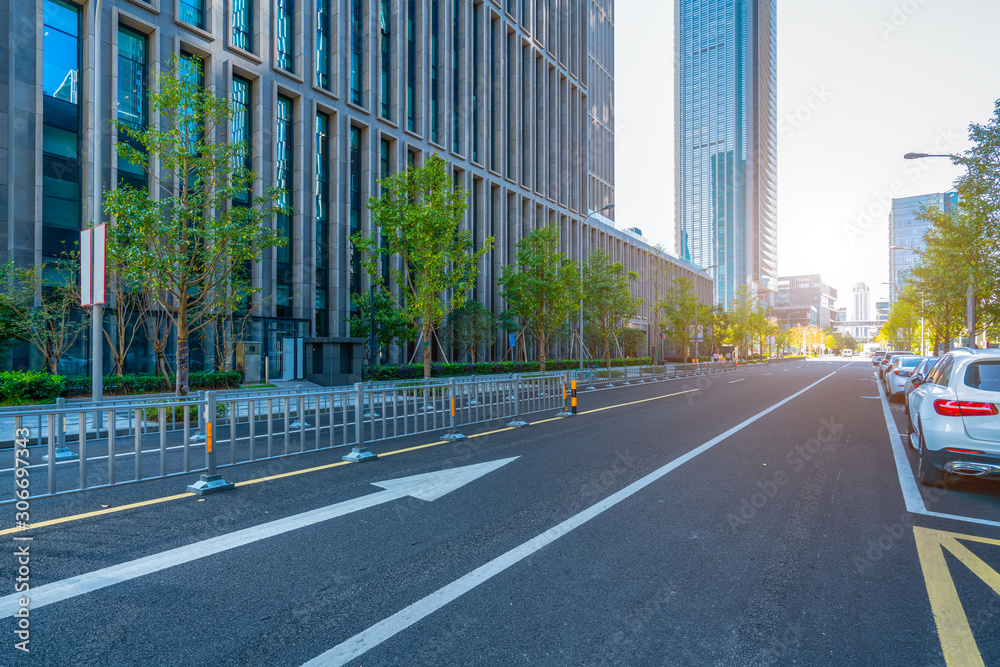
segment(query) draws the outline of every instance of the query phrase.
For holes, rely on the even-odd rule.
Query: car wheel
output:
[[[923,485],[930,486],[940,486],[947,483],[948,479],[948,473],[933,467],[930,463],[925,441],[922,432],[919,439],[920,444],[919,449],[919,468],[918,472],[920,481]]]

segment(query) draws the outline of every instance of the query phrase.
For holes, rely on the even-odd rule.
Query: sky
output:
[[[946,159],[902,160],[905,152],[954,153],[968,149],[969,123],[987,123],[1000,96],[1000,48],[996,48],[1000,9],[999,0],[778,0],[778,275],[818,274],[838,291],[838,305],[850,308],[851,289],[859,282],[868,283],[873,299],[888,296],[888,213],[891,198],[947,191],[962,172]],[[623,0],[615,6],[616,225],[640,228],[651,241],[674,253],[674,0]]]

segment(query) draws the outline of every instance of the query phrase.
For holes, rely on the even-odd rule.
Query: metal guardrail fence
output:
[[[790,357],[782,357],[778,358],[772,357],[768,358],[767,363],[768,365],[784,363],[800,361],[806,360],[806,357],[802,356],[794,356]]]
[[[448,429],[445,438],[464,438],[457,430],[462,426],[505,419],[513,426],[523,425],[525,415],[554,410],[568,411],[571,379],[584,386],[613,386],[731,371],[735,363],[697,363],[545,373],[358,384],[353,387],[323,388],[246,395],[210,392],[196,396],[136,400],[131,403],[71,404],[61,398],[56,405],[0,412],[0,441],[14,442],[16,436],[27,448],[28,467],[14,465],[15,456],[24,457],[23,448],[0,449],[0,505],[15,502],[15,477],[27,476],[31,499],[195,473],[215,475],[218,468],[318,451],[348,447],[363,451],[366,443]]]

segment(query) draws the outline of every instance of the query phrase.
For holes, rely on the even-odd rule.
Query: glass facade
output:
[[[352,103],[360,105],[362,101],[363,84],[362,80],[363,72],[363,37],[364,33],[363,20],[364,12],[362,0],[351,0],[350,56],[350,98]]]
[[[331,83],[330,73],[331,63],[331,0],[317,0],[316,9],[316,60],[315,67],[316,77],[315,82],[318,87],[325,89],[330,89]]]
[[[329,239],[330,217],[329,213],[330,183],[329,167],[330,163],[329,116],[319,112],[316,117],[315,151],[315,238],[316,242],[315,255],[315,277],[316,285],[315,308],[315,336],[329,336]]]
[[[461,3],[453,1],[452,34],[452,70],[451,74],[452,82],[452,152],[461,153],[460,132],[461,124],[460,120],[461,102],[461,49],[462,45],[461,16]]]
[[[275,185],[283,191],[278,204],[285,207],[291,206],[294,183],[293,178],[293,104],[290,99],[278,96],[276,105],[277,125],[276,130]],[[277,317],[292,317],[292,270],[293,244],[291,212],[277,214],[277,228],[287,240],[286,244],[277,250],[277,271],[275,299]]]
[[[179,0],[180,20],[198,28],[204,29],[205,25],[205,4],[204,0]]]
[[[406,29],[407,33],[407,77],[406,92],[407,114],[407,130],[416,132],[416,119],[417,115],[416,104],[416,75],[417,71],[416,48],[416,0],[408,0],[407,19]]]
[[[905,249],[889,250],[890,270],[890,302],[894,303],[908,281],[910,272],[918,262],[917,254],[913,249],[921,251],[925,248],[924,236],[932,224],[917,217],[922,210],[935,208],[948,214],[957,202],[957,192],[948,192],[920,195],[904,198],[893,199],[889,225],[889,245]]]
[[[252,85],[248,80],[234,76],[232,84],[232,102],[234,114],[231,128],[232,130],[231,143],[243,146],[244,151],[242,159],[238,165],[248,170],[253,169],[252,138],[253,131],[251,110],[252,104]],[[249,189],[234,199],[234,203],[238,205],[249,205],[252,192]]]
[[[144,129],[147,123],[147,105],[148,81],[147,36],[124,27],[120,27],[118,34],[118,85],[117,118],[131,129],[137,131]],[[125,159],[117,157],[118,182],[137,189],[146,189],[148,185],[147,175],[143,163],[131,164]],[[138,150],[143,150],[143,145],[123,132],[119,132],[119,141],[128,143]]]
[[[430,97],[430,116],[431,132],[430,141],[440,143],[439,103],[440,99],[439,66],[439,33],[440,27],[439,4],[438,0],[431,0],[431,24],[430,49],[430,82],[431,86]]]
[[[232,4],[232,41],[234,46],[252,52],[254,47],[253,40],[253,32],[254,28],[253,19],[253,0],[231,0]]]
[[[776,89],[776,0],[679,0],[677,30],[677,115],[676,124],[677,252],[685,260],[709,269],[715,280],[714,302],[730,307],[737,288],[742,284],[754,289],[776,287]]]
[[[471,56],[472,62],[472,113],[473,117],[472,124],[472,161],[481,163],[480,148],[480,133],[479,129],[480,119],[479,98],[480,84],[480,69],[482,41],[481,37],[482,27],[482,4],[476,4],[473,8],[473,44]]]
[[[277,66],[291,73],[295,73],[295,52],[294,39],[295,17],[295,0],[277,0],[277,7],[276,27],[277,35]]]
[[[391,35],[391,12],[389,0],[380,0],[379,20],[380,34],[380,96],[381,100],[380,111],[383,118],[391,118]]]
[[[350,132],[349,177],[349,228],[351,234],[361,231],[362,210],[364,206],[362,186],[362,170],[361,141],[362,129],[355,127],[351,127]],[[360,254],[352,249],[350,261],[350,292],[355,294],[361,292],[361,267]]]

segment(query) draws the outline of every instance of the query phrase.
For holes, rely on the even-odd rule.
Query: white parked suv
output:
[[[907,398],[909,406],[909,438],[911,446],[919,450],[919,477],[922,484],[933,485],[946,481],[950,474],[981,477],[1000,477],[1000,349],[976,350],[964,348],[945,353],[925,378],[913,378],[921,381]]]

